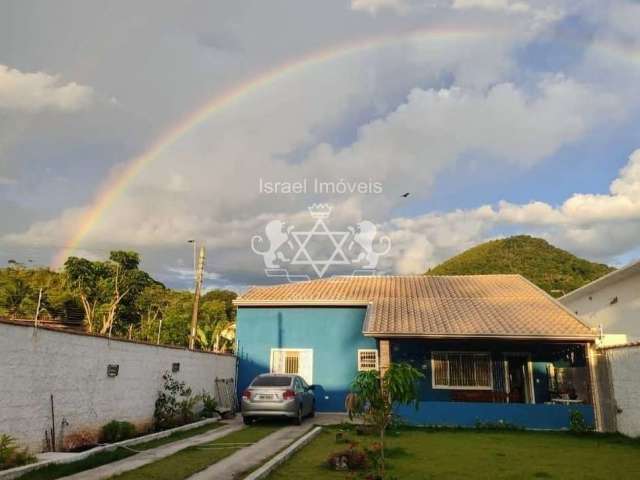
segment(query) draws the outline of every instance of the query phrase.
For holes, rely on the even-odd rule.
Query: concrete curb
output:
[[[304,435],[275,456],[256,470],[244,478],[244,480],[259,480],[264,478],[268,475],[280,465],[291,457],[294,453],[314,439],[322,430],[322,426],[317,426]]]
[[[184,431],[193,429],[219,421],[221,417],[210,418],[162,431],[110,444],[97,446],[89,450],[61,458],[45,460],[14,468],[0,471],[0,480],[12,480],[32,471],[49,465],[69,463],[82,460],[92,455],[105,451],[110,451],[120,447],[130,446],[150,441],[167,437],[176,432]]]

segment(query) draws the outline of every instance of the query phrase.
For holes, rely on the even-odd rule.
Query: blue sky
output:
[[[14,259],[46,265],[80,228],[99,191],[168,130],[211,99],[276,67],[322,52],[385,37],[373,47],[306,64],[260,86],[204,120],[159,155],[127,185],[78,244],[74,254],[103,259],[113,247],[141,251],[144,267],[170,285],[189,288],[192,262],[188,239],[197,238],[208,248],[207,285],[237,288],[266,281],[264,258],[251,251],[252,240],[275,218],[300,231],[313,223],[306,208],[316,201],[332,204],[331,228],[354,233],[365,219],[377,226],[373,251],[382,251],[382,236],[391,239],[391,249],[378,261],[379,272],[415,274],[479,242],[514,233],[534,234],[586,258],[620,265],[637,257],[640,234],[640,92],[640,6],[637,2],[482,0],[339,0],[307,2],[281,0],[272,2],[138,2],[128,5],[98,3],[7,1],[0,8],[0,262]],[[381,182],[379,193],[295,194],[264,195],[256,189],[260,178],[271,181]]]

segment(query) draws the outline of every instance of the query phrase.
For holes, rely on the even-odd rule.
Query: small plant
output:
[[[357,444],[351,443],[347,449],[332,453],[327,460],[329,467],[338,471],[346,471],[361,470],[367,467],[367,455],[365,451],[357,448]]]
[[[382,450],[382,444],[378,442],[373,442],[370,446],[365,448],[365,453],[367,457],[368,463],[372,467],[373,472],[369,477],[373,479],[382,478],[378,472],[383,468],[382,461],[383,463]]]
[[[101,440],[105,443],[113,443],[133,438],[136,434],[136,428],[132,423],[125,421],[119,421],[113,420],[102,427]]]
[[[0,470],[8,469],[28,464],[33,462],[36,460],[34,456],[29,453],[27,449],[20,449],[16,441],[12,436],[5,434],[0,434]]]
[[[201,411],[201,416],[207,418],[211,418],[215,416],[217,407],[217,403],[215,399],[204,390],[203,390],[200,396],[203,404],[203,407]]]
[[[591,429],[587,424],[582,413],[576,410],[571,410],[569,413],[569,430],[574,433],[585,433],[591,430]]]
[[[158,392],[158,397],[155,404],[154,417],[154,426],[156,430],[162,430],[185,424],[191,422],[195,417],[194,408],[199,399],[199,396],[193,396],[191,388],[186,386],[185,382],[180,382],[174,379],[172,375],[167,372],[163,375],[163,389]]]
[[[366,425],[373,429],[379,437],[380,450],[379,455],[379,461],[376,465],[376,475],[380,478],[386,478],[385,471],[385,454],[384,443],[386,431],[392,423],[394,418],[394,411],[397,406],[413,404],[417,409],[419,404],[419,396],[418,383],[424,376],[420,371],[407,363],[391,363],[382,376],[378,370],[360,371],[352,383],[351,388],[352,392],[347,395],[345,405],[350,418],[357,416],[363,418]]]

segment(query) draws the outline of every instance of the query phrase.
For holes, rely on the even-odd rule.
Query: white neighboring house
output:
[[[607,346],[640,340],[640,260],[602,277],[561,297],[559,301],[589,326],[601,328],[603,334],[600,342],[601,346]]]

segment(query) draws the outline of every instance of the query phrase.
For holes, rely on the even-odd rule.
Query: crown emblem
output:
[[[332,206],[328,204],[314,204],[308,207],[309,212],[312,218],[317,219],[327,219],[330,215],[332,210]]]

